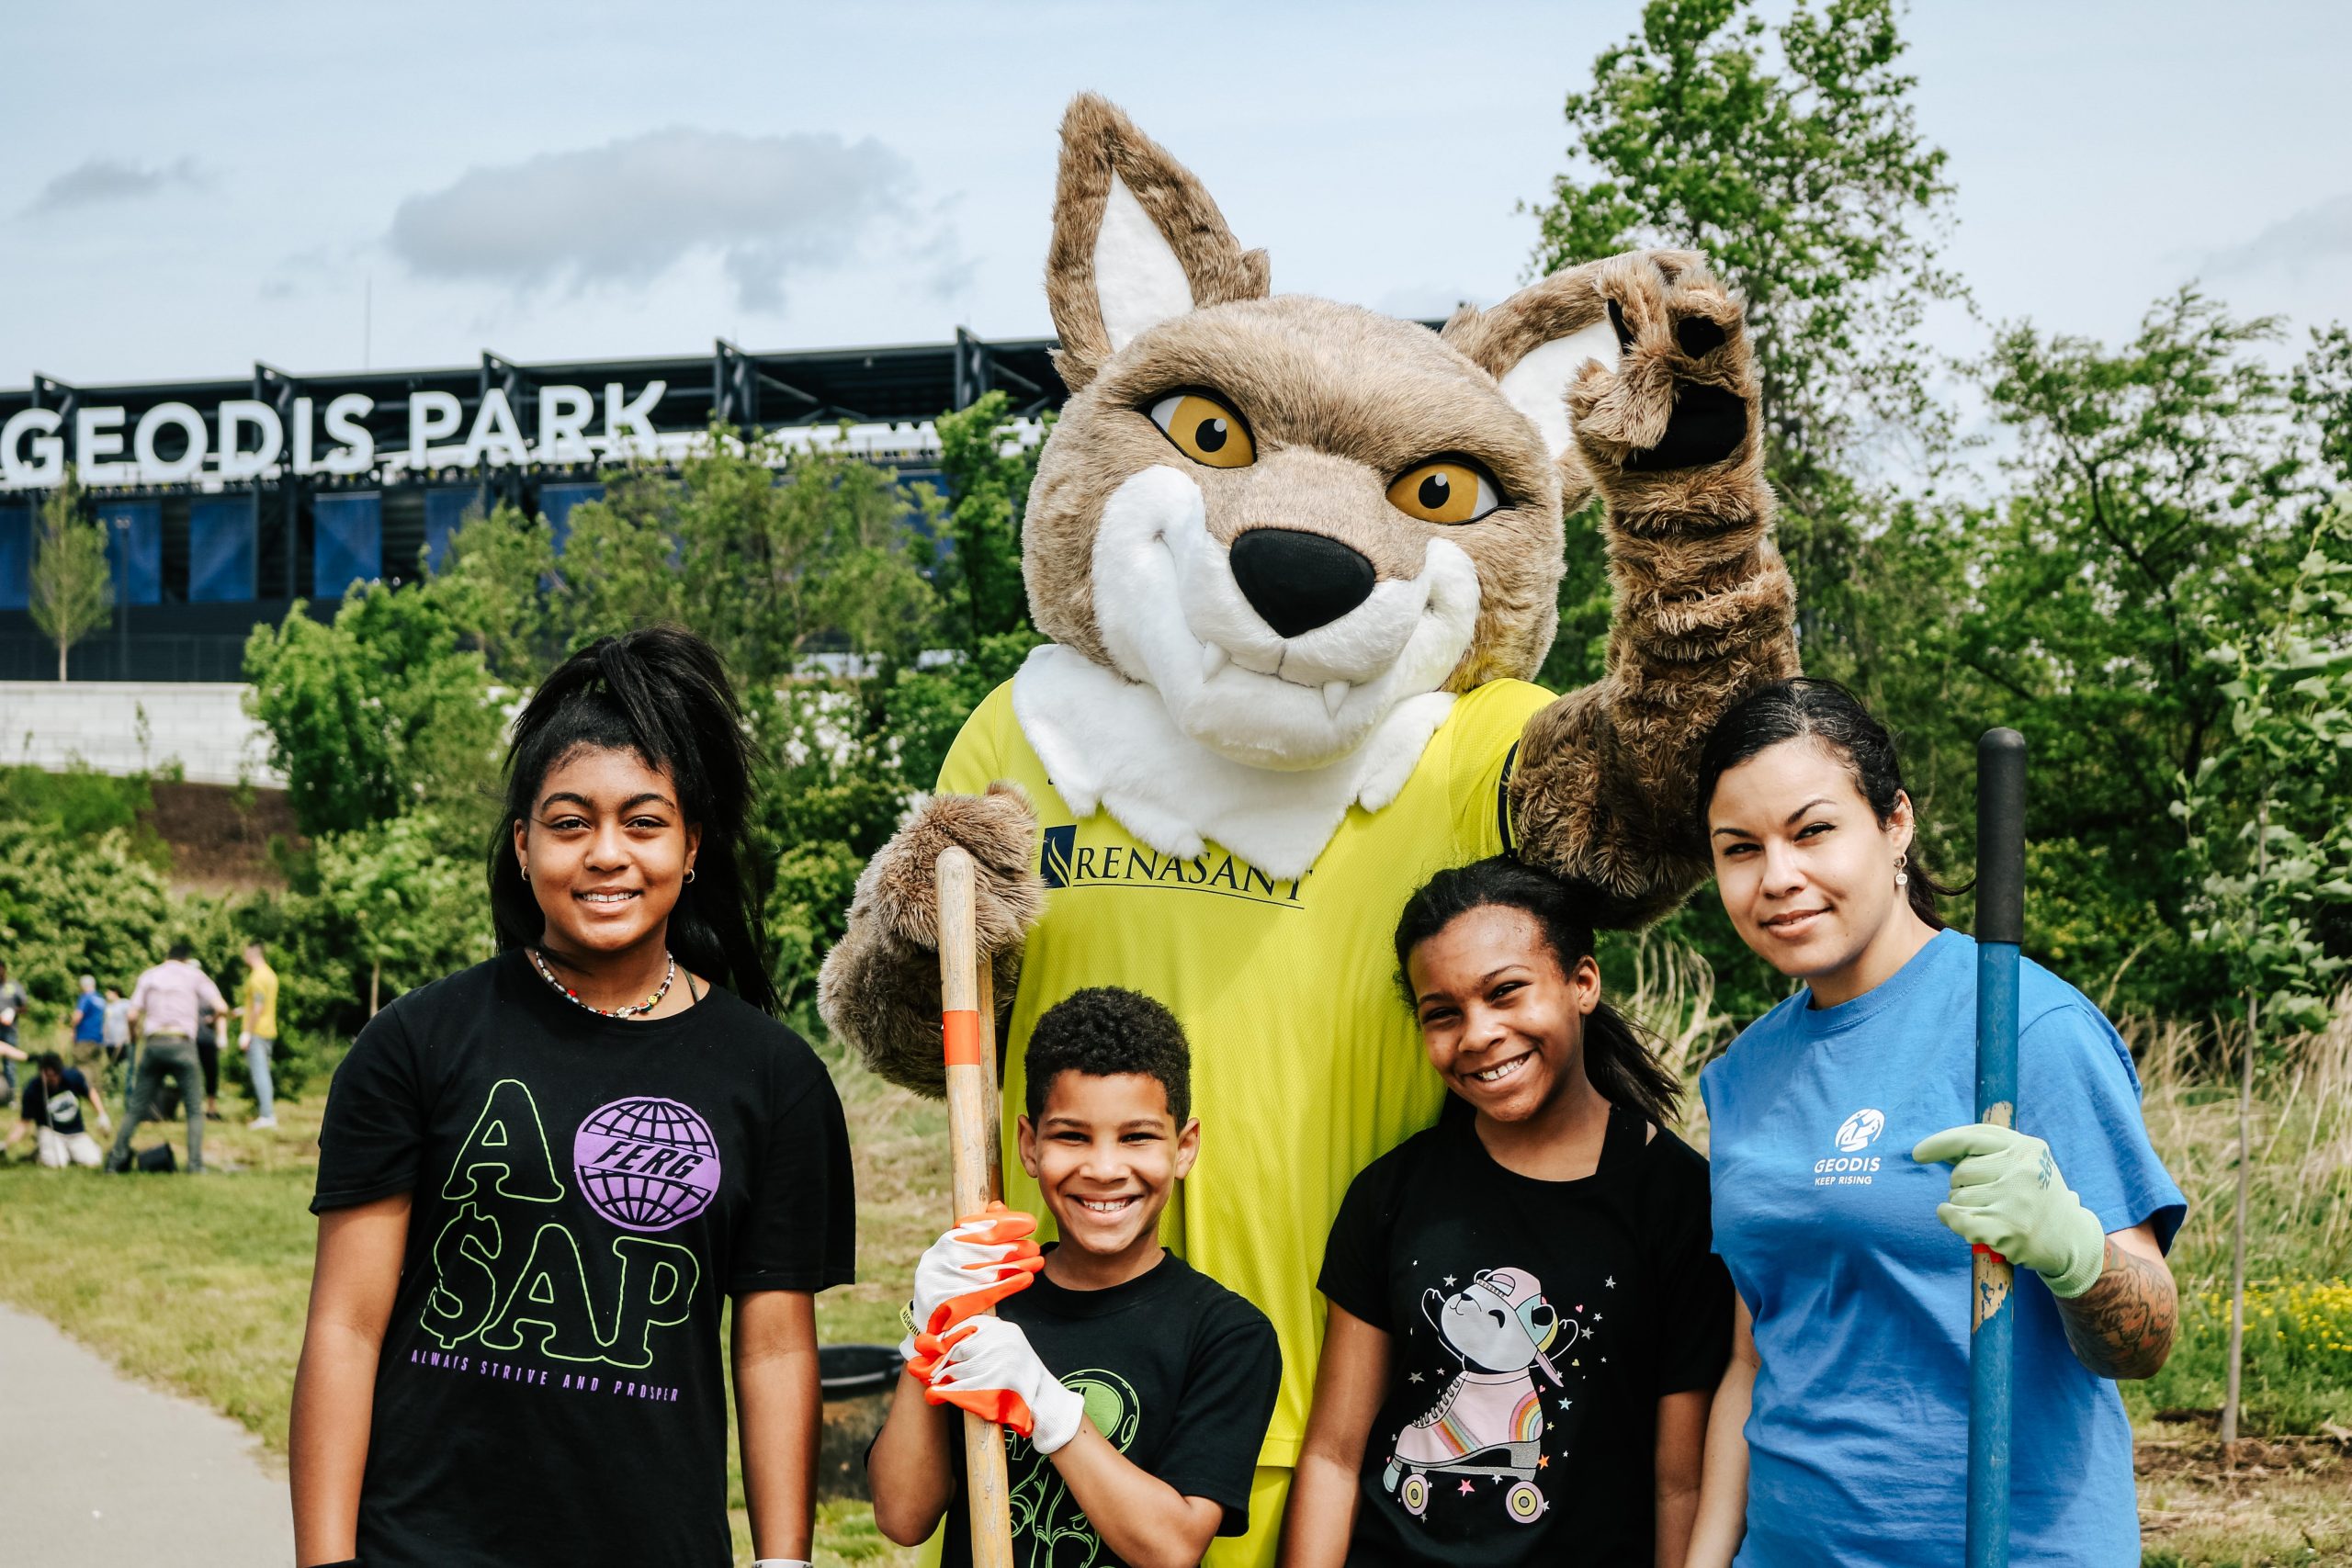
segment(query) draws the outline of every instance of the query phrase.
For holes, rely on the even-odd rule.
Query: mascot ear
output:
[[[1565,512],[1573,513],[1589,498],[1592,487],[1571,433],[1566,393],[1589,363],[1598,361],[1605,370],[1617,367],[1622,338],[1597,284],[1600,264],[1589,264],[1547,276],[1485,311],[1463,308],[1442,328],[1443,339],[1495,377],[1506,399],[1534,423],[1560,468]]]
[[[1046,286],[1051,311],[1061,344],[1057,365],[1073,392],[1091,381],[1103,363],[1148,328],[1197,307],[1268,296],[1270,285],[1265,253],[1241,251],[1212,198],[1193,175],[1148,138],[1114,105],[1095,95],[1082,95],[1072,101],[1065,118]]]

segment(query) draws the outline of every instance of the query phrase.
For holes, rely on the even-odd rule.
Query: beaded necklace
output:
[[[666,953],[668,967],[661,986],[644,1002],[631,1006],[611,1009],[599,1008],[588,1003],[574,990],[561,982],[547,964],[538,950],[534,947],[526,950],[536,969],[548,984],[578,1006],[600,1016],[624,1018],[649,1013],[662,1001],[674,980],[677,971],[674,955]]]

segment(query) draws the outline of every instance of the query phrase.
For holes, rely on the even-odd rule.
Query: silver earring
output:
[[[519,867],[522,880],[529,882],[529,874],[527,864],[524,864]]]
[[[1897,888],[1902,888],[1907,886],[1907,852],[1898,853],[1895,868],[1894,884]]]
[[[684,872],[684,882],[690,886],[695,879],[695,873],[694,868],[690,867]]]

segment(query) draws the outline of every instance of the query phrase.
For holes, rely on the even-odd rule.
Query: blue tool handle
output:
[[[2025,741],[2014,729],[1996,728],[1983,735],[1978,747],[1977,866],[1976,1113],[1978,1121],[2012,1127],[2017,1120],[2019,951],[2023,933]],[[2015,1314],[2011,1263],[1980,1245],[1972,1258],[1971,1382],[1965,1568],[2007,1568],[2009,1538]]]

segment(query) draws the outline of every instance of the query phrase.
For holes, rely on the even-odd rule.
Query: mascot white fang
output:
[[[1272,295],[1264,253],[1242,250],[1197,181],[1103,99],[1080,96],[1067,114],[1046,286],[1071,397],[1045,449],[1024,517],[1023,562],[1032,617],[1051,640],[968,718],[938,782],[868,867],[820,986],[823,1017],[888,1078],[937,1095],[942,1080],[932,865],[949,842],[971,850],[981,868],[980,933],[997,980],[1009,1118],[1023,1103],[1023,1043],[1040,1011],[1082,986],[1127,986],[1167,1003],[1190,1037],[1204,1152],[1162,1221],[1167,1244],[1266,1311],[1282,1339],[1285,1379],[1260,1464],[1276,1473],[1295,1464],[1313,1381],[1323,1309],[1313,1287],[1329,1225],[1352,1175],[1436,1117],[1444,1093],[1393,989],[1392,926],[1408,894],[1435,870],[1504,851],[1596,886],[1624,926],[1673,908],[1707,874],[1706,851],[1691,823],[1693,756],[1713,718],[1755,686],[1795,673],[1792,588],[1771,540],[1748,346],[1739,308],[1690,253],[1622,254],[1547,277],[1487,310],[1463,310],[1442,333],[1312,297]],[[1564,516],[1600,494],[1615,606],[1604,679],[1558,698],[1529,683],[1555,637]],[[1213,1551],[1212,1562],[1272,1562],[1283,1476],[1268,1472],[1250,1537]],[[1007,1201],[1035,1208],[1035,1188],[1012,1170]]]

